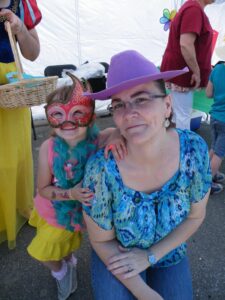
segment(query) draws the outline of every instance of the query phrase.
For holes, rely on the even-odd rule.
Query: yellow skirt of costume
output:
[[[80,247],[82,236],[81,232],[71,232],[67,230],[54,227],[48,224],[44,219],[40,217],[35,208],[32,212],[29,222],[30,225],[36,227],[37,231],[36,235],[30,244],[27,249],[29,254],[36,259],[40,261],[58,261],[67,256],[74,251]]]
[[[8,247],[11,249],[16,246],[16,236],[21,227],[22,227],[29,217],[33,204],[33,166],[32,157],[31,134],[31,116],[30,109],[28,108],[4,109],[0,107],[0,243],[7,240],[8,242]],[[0,63],[0,84],[5,84],[6,80],[4,74],[15,70],[15,63],[5,64]]]

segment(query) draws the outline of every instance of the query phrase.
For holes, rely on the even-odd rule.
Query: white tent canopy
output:
[[[117,0],[113,1],[109,0],[67,0],[63,1],[59,0],[39,0],[38,4],[42,12],[43,16],[42,22],[36,27],[40,38],[41,46],[41,53],[38,59],[34,62],[23,61],[24,68],[26,72],[34,75],[42,75],[45,67],[49,65],[68,64],[75,64],[77,67],[86,61],[102,62],[101,61],[109,62],[111,56],[120,51],[127,49],[136,49],[146,56],[159,66],[166,44],[168,36],[168,32],[164,31],[163,26],[159,21],[163,14],[163,9],[167,8],[171,11],[173,9],[178,9],[184,1],[180,0]],[[225,1],[218,0],[222,4],[212,4],[206,7],[206,12],[208,15],[213,28],[218,31],[222,31],[225,21]]]
[[[46,67],[50,65],[71,64],[78,66],[87,61],[92,62],[109,62],[111,56],[118,52],[128,49],[134,49],[139,51],[151,60],[157,65],[161,65],[161,60],[165,49],[168,37],[168,31],[164,31],[163,24],[160,24],[159,20],[163,15],[163,11],[166,7],[170,11],[175,9],[178,10],[185,0],[114,0],[116,1],[107,0],[44,0],[37,1],[43,16],[41,23],[37,27],[41,45],[41,51],[40,55],[36,61],[32,62],[22,59],[25,72],[32,75],[43,75]],[[223,27],[225,23],[225,1],[219,0],[220,4],[215,3],[206,7],[206,12],[209,18],[213,28],[219,32],[225,32]],[[35,119],[44,118],[45,115],[42,107],[33,107],[33,114]],[[106,112],[107,102],[96,101],[96,110],[101,114]],[[214,63],[217,59],[214,54]]]

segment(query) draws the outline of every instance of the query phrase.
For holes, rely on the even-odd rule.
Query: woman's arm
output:
[[[213,86],[213,85],[211,81],[209,80],[205,91],[208,98],[212,98],[213,96],[213,91],[214,93]]]
[[[206,211],[206,206],[209,196],[209,191],[204,198],[200,202],[191,204],[191,209],[189,214],[187,218],[176,228],[169,234],[157,243],[152,246],[147,250],[142,250],[135,248],[128,252],[123,254],[115,255],[114,257],[110,258],[108,267],[113,273],[122,274],[127,278],[129,278],[138,274],[149,264],[148,259],[148,255],[149,249],[153,253],[157,260],[158,261],[168,253],[177,247],[181,244],[186,241],[195,233],[202,223],[205,217]],[[133,271],[125,274],[123,273],[123,267],[128,264],[132,267]],[[118,273],[118,268],[121,268],[119,272]]]
[[[197,60],[196,56],[195,45],[194,45],[197,35],[193,33],[184,33],[186,34],[181,34],[180,39],[180,47],[182,55],[187,65],[192,72],[193,72],[191,80],[191,84],[194,84],[194,88],[198,88],[200,84],[201,80],[200,73],[200,69]]]
[[[205,217],[206,213],[206,206],[208,201],[209,195],[209,191],[204,198],[200,201],[196,203],[191,204],[191,209],[189,214],[187,218],[175,229],[167,236],[156,244],[151,247],[151,250],[155,255],[158,260],[165,256],[166,254],[172,250],[177,247],[182,243],[186,241],[195,233],[202,223]]]
[[[0,16],[3,16],[7,18],[7,20],[10,24],[12,32],[16,37],[22,54],[25,58],[31,60],[31,61],[35,60],[38,56],[40,52],[40,46],[39,39],[37,33],[35,29],[28,30],[24,23],[10,10],[6,9],[2,9],[0,12]]]
[[[93,248],[104,263],[107,266],[109,258],[114,256],[120,253],[119,249],[119,245],[115,238],[115,234],[114,230],[102,230],[84,211],[84,217],[87,227],[89,235],[89,238]],[[115,275],[122,283],[137,299],[142,300],[162,300],[161,296],[160,296],[146,284],[139,274],[131,278],[127,279],[120,275]]]

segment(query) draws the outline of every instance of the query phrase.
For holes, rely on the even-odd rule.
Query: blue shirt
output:
[[[210,113],[213,119],[220,121],[224,123],[225,123],[225,66],[223,63],[215,66],[215,67],[211,72],[209,80],[212,82],[213,86],[213,93],[214,103],[213,103],[211,108]]]
[[[207,145],[203,139],[198,135],[190,131],[186,131],[177,130],[179,135],[180,147],[180,161],[178,170],[160,189],[149,194],[134,190],[124,185],[115,160],[112,155],[105,161],[103,150],[98,151],[95,155],[90,158],[86,166],[83,186],[90,188],[95,194],[91,207],[82,206],[86,213],[102,228],[106,230],[110,230],[114,227],[117,239],[124,247],[136,247],[144,249],[148,248],[166,236],[178,226],[182,221],[186,219],[189,212],[191,203],[195,203],[202,200],[211,186],[211,175]],[[186,244],[184,243],[163,257],[155,266],[160,266],[160,267],[172,265],[177,263],[186,255]]]

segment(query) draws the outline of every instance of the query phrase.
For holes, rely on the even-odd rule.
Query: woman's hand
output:
[[[75,187],[70,189],[69,191],[69,195],[70,199],[78,200],[80,202],[86,205],[87,206],[91,206],[90,200],[91,201],[94,195],[94,193],[88,188],[82,188],[82,182],[79,182]]]
[[[107,160],[108,156],[109,151],[112,151],[113,155],[116,160],[122,160],[126,156],[128,152],[127,151],[126,142],[122,135],[119,136],[110,141],[110,144],[106,145],[104,152],[104,155]]]
[[[125,279],[130,278],[137,275],[148,268],[150,265],[148,261],[147,251],[142,249],[134,248],[129,250],[120,246],[119,245],[119,249],[121,253],[114,256],[109,259],[107,264],[107,268],[111,271],[113,275],[122,275],[122,278]]]
[[[21,33],[24,28],[25,25],[24,24],[11,10],[7,9],[2,9],[0,12],[0,16],[2,16],[6,18],[6,19],[10,24],[12,33],[15,35]]]

